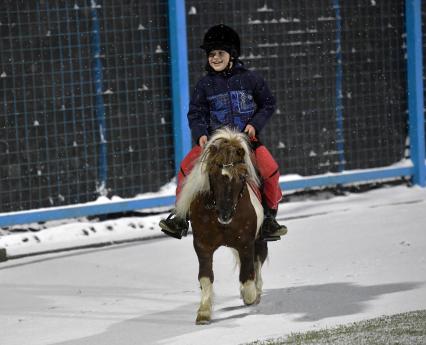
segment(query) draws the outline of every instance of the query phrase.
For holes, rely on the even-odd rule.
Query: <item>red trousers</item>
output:
[[[267,148],[261,144],[254,152],[256,166],[261,176],[262,181],[261,189],[263,200],[270,209],[276,210],[282,198],[282,193],[279,184],[279,178],[280,174],[278,165]],[[178,179],[177,183],[176,196],[178,198],[185,178],[191,171],[197,159],[202,152],[202,148],[197,145],[188,153],[181,163],[180,170],[178,174]]]

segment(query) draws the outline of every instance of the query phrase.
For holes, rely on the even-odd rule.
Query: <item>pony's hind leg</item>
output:
[[[244,302],[244,304],[249,305],[255,304],[257,300],[257,295],[256,286],[254,280],[247,280],[246,282],[242,283],[241,282],[240,290],[241,296]]]
[[[260,301],[263,289],[263,283],[261,270],[264,263],[267,257],[268,253],[268,251],[267,242],[260,240],[256,240],[255,245],[255,264],[254,262],[255,270],[255,282],[257,294],[257,298],[255,303],[258,304]]]

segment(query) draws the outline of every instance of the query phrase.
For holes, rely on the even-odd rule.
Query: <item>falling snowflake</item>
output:
[[[146,30],[146,28],[141,24],[139,24],[138,29],[139,31]]]
[[[144,91],[146,91],[150,89],[144,84],[143,83],[142,87],[138,88],[138,90],[139,92]]]
[[[155,52],[155,53],[159,54],[157,53],[163,53],[164,52],[160,45],[157,45]]]
[[[197,9],[193,6],[191,6],[190,11],[189,9],[188,15],[196,15],[197,13]]]

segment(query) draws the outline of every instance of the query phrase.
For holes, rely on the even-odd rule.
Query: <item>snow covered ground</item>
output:
[[[141,241],[105,247],[26,257],[0,263],[0,344],[17,345],[79,344],[102,345],[125,344],[234,344],[280,336],[298,331],[309,330],[385,315],[426,308],[426,188],[399,186],[381,188],[370,192],[330,198],[308,198],[281,205],[279,216],[289,228],[289,234],[281,241],[270,244],[270,259],[263,269],[264,293],[260,305],[249,307],[243,306],[238,290],[238,274],[234,269],[234,261],[228,249],[220,249],[215,256],[215,293],[214,320],[209,326],[196,326],[194,322],[199,301],[197,274],[198,266],[190,236],[180,241],[162,236],[156,225],[160,216],[126,218],[96,223],[84,221],[59,225],[38,232],[14,234],[0,237],[0,247],[5,247],[10,257],[65,247],[76,247],[89,243],[104,243],[131,239],[152,238]]]

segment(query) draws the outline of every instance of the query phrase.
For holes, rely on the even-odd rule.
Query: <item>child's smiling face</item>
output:
[[[230,54],[227,52],[223,50],[212,50],[208,55],[208,62],[211,67],[217,72],[220,72],[224,70],[228,65],[230,61]]]

